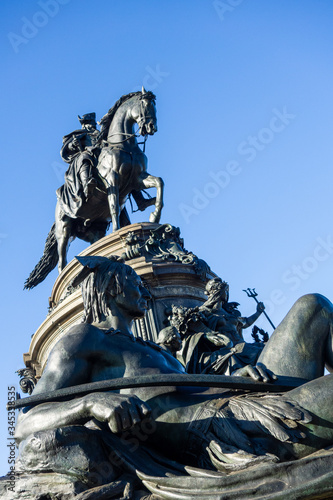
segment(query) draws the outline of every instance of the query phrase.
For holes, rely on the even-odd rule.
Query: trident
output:
[[[258,294],[256,292],[254,288],[253,289],[247,288],[246,290],[242,290],[248,295],[246,296],[253,298],[258,305],[259,302],[256,297],[257,297]],[[274,325],[265,311],[263,311],[263,313],[266,317],[269,322],[275,331],[275,327]]]

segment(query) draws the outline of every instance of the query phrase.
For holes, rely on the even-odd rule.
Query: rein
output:
[[[121,141],[115,142],[110,142],[107,140],[103,140],[103,142],[111,146],[114,145],[116,145],[124,143],[130,139],[134,137],[140,137],[140,134],[137,134],[137,131],[132,134],[130,134],[119,132],[111,135],[110,137],[118,135],[127,136],[128,136],[127,138]]]
[[[125,143],[129,140],[134,137],[140,137],[140,134],[137,133],[139,129],[139,128],[132,134],[131,134],[120,132],[112,134],[110,137],[118,135],[125,136],[127,136],[124,140],[115,142],[109,142],[108,140],[104,140],[103,142],[110,146],[114,146]],[[140,127],[142,123],[149,119],[154,119],[154,117],[150,115],[146,115],[143,111],[142,99],[140,103],[140,108],[138,121],[137,123]],[[143,152],[145,152],[145,145],[147,140],[148,134],[145,134],[143,142],[137,144],[143,144]]]
[[[103,143],[112,147],[112,146],[116,146],[120,144],[122,144],[126,142],[133,137],[140,137],[140,134],[137,134],[136,132],[132,134],[122,133],[120,132],[112,135],[111,137],[117,135],[121,135],[128,136],[127,138],[121,141],[115,142],[110,142],[106,140],[103,140]],[[143,145],[143,152],[145,152],[145,148],[147,139],[148,138],[148,134],[144,136],[144,140],[141,142],[137,142],[138,145]]]

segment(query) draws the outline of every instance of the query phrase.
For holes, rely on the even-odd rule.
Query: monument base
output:
[[[189,467],[184,468],[184,474],[180,473],[180,468],[170,473],[168,469],[163,477],[157,477],[149,475],[137,470],[137,477],[126,472],[114,481],[104,484],[93,486],[64,474],[52,473],[44,473],[18,474],[14,480],[14,490],[8,491],[10,480],[6,477],[0,479],[0,497],[4,500],[96,500],[106,499],[159,500],[175,499],[192,500],[196,498],[203,500],[220,500],[224,498],[237,498],[237,500],[246,500],[250,498],[254,500],[319,500],[332,499],[333,469],[333,446],[299,460],[259,467],[253,467],[226,475],[211,471],[205,471]],[[134,460],[131,465],[136,465]]]
[[[205,261],[186,250],[179,229],[169,224],[137,223],[121,229],[104,237],[83,251],[80,256],[98,255],[107,257],[114,256],[121,256],[137,273],[144,281],[153,295],[145,318],[134,321],[133,334],[147,340],[156,341],[159,331],[166,327],[167,313],[168,309],[174,304],[192,307],[203,304],[207,297],[205,293],[205,285],[207,281],[215,276]],[[72,326],[82,321],[83,306],[80,288],[74,289],[71,285],[72,281],[77,275],[81,267],[77,260],[73,259],[60,274],[54,284],[49,302],[51,307],[48,316],[32,337],[29,352],[23,355],[25,365],[37,379],[41,376],[50,352],[59,339],[63,337]]]

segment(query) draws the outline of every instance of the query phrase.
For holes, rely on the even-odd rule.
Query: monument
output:
[[[253,324],[265,308],[261,302],[252,316],[243,318],[236,303],[229,302],[229,286],[211,270],[206,262],[186,249],[178,228],[166,223],[160,224],[163,180],[147,173],[145,156],[137,144],[134,123],[138,124],[141,135],[153,134],[157,129],[154,95],[143,90],[120,98],[102,120],[99,133],[93,112],[79,117],[82,129],[65,136],[62,155],[69,164],[64,186],[58,190],[56,222],[49,235],[43,257],[25,284],[29,288],[36,286],[59,261],[59,275],[52,289],[49,315],[34,335],[24,359],[26,367],[20,371],[22,390],[32,395],[18,400],[11,407],[20,408],[15,437],[19,447],[14,495],[8,488],[8,477],[0,482],[1,497],[32,500],[55,499],[217,499],[323,499],[333,497],[333,375],[324,375],[325,367],[333,372],[333,304],[319,294],[308,294],[297,301],[269,339],[245,343],[242,331]],[[156,204],[149,221],[131,225],[124,206],[130,195],[141,208]],[[93,244],[66,266],[66,249],[69,236],[79,236]],[[155,186],[157,198],[147,199],[141,194],[142,189]],[[108,223],[112,221],[112,233],[105,236]]]

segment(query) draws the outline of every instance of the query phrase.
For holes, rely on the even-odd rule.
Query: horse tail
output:
[[[44,280],[47,276],[56,266],[58,262],[59,258],[57,246],[57,242],[55,232],[55,223],[54,223],[46,239],[44,251],[43,255],[25,282],[24,289],[32,289]]]

